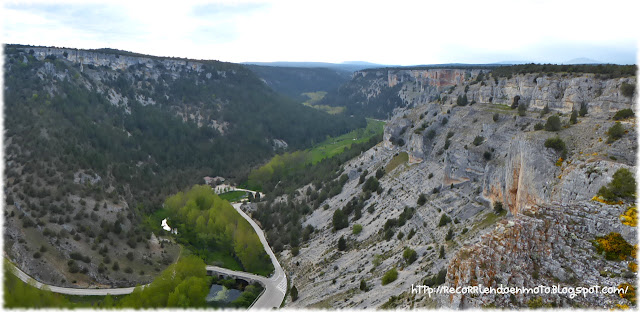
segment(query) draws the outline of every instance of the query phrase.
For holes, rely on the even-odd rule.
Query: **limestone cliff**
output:
[[[633,245],[635,229],[621,227],[617,219],[623,207],[603,205],[590,200],[620,167],[635,170],[637,143],[635,119],[623,120],[621,124],[626,131],[621,139],[607,143],[607,131],[616,122],[610,118],[620,109],[632,108],[633,98],[621,94],[622,83],[636,84],[636,77],[599,80],[589,74],[529,74],[493,79],[486,70],[442,69],[386,69],[356,72],[351,83],[341,91],[351,90],[355,105],[363,108],[382,107],[392,102],[390,92],[400,99],[385,127],[383,142],[345,165],[345,172],[375,172],[380,168],[392,168],[380,180],[381,191],[365,200],[361,218],[349,221],[364,226],[361,234],[353,234],[350,228],[332,231],[332,213],[363,194],[357,173],[352,175],[340,194],[324,202],[328,208],[314,211],[303,223],[317,229],[296,257],[287,251],[281,255],[301,298],[288,306],[333,308],[356,307],[449,307],[458,308],[488,306],[522,307],[541,299],[543,304],[609,308],[626,301],[614,296],[571,300],[562,297],[489,297],[475,298],[468,296],[430,298],[410,294],[411,284],[433,283],[439,272],[447,272],[444,286],[502,283],[512,286],[560,283],[571,285],[632,283],[636,275],[625,269],[626,263],[604,263],[589,242],[596,236],[617,230]],[[386,221],[400,215],[404,207],[416,208],[413,217],[389,236]],[[550,115],[558,115],[563,126],[556,132],[541,130],[535,124],[544,124]],[[545,140],[559,137],[567,146],[566,160],[559,152],[545,146]],[[384,286],[381,281],[383,274],[392,268],[398,269],[398,279]],[[406,247],[417,251],[417,261],[410,263],[401,257]],[[588,112],[572,123],[569,114],[584,104]],[[516,94],[527,109],[521,112],[510,107]],[[346,237],[347,251],[337,251],[336,245],[340,236]],[[498,215],[491,208],[500,201],[508,212]],[[618,276],[600,278],[599,265]],[[458,96],[466,95],[468,105],[456,105]],[[402,153],[407,153],[409,160],[398,165]],[[369,291],[358,290],[363,279]],[[541,114],[546,105],[550,113]],[[420,196],[426,199],[422,205],[418,201]]]

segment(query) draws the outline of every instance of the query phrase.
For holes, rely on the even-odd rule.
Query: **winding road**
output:
[[[274,267],[274,274],[268,278],[254,274],[240,271],[235,271],[228,269],[215,266],[206,266],[206,270],[210,273],[212,273],[244,279],[261,283],[265,289],[258,299],[254,303],[250,309],[268,309],[279,308],[286,294],[287,282],[285,273],[268,243],[262,230],[245,212],[240,209],[243,203],[235,203],[231,205],[238,211],[238,213],[243,217],[252,225],[271,260]],[[32,283],[38,288],[46,287],[52,292],[70,295],[86,295],[105,296],[109,294],[114,295],[122,295],[132,293],[135,287],[102,289],[94,288],[70,288],[55,286],[44,284],[34,279],[15,266],[13,271],[16,276],[26,283]]]

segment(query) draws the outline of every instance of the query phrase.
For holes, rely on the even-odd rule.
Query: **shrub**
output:
[[[518,112],[519,116],[526,116],[526,112],[527,106],[524,104],[520,105],[518,105]]]
[[[544,116],[545,115],[550,112],[550,110],[548,106],[548,104],[546,104],[543,108],[541,112],[540,117]]]
[[[598,194],[607,200],[612,201],[618,198],[622,198],[633,199],[636,191],[636,181],[634,177],[632,172],[625,168],[620,168],[613,174],[613,179],[607,186],[603,186],[598,192]]]
[[[445,117],[441,120],[441,123],[442,125],[446,125],[448,121],[448,119],[449,118]]]
[[[407,236],[408,241],[409,240],[416,234],[416,230],[412,228],[409,232]]]
[[[513,98],[513,101],[511,107],[513,109],[517,108],[519,104],[520,97],[521,96],[517,95]]]
[[[584,117],[588,112],[587,104],[583,102],[582,104],[581,102],[581,106],[579,111],[579,115],[580,117]]]
[[[386,272],[382,278],[382,285],[386,285],[396,280],[398,275],[396,268],[392,268],[392,269]]]
[[[616,122],[614,125],[609,128],[607,132],[608,138],[607,143],[611,143],[621,138],[625,133],[625,129],[620,122]]]
[[[501,214],[504,210],[503,205],[501,201],[498,201],[494,202],[493,208],[496,215]]]
[[[446,268],[442,268],[436,275],[433,275],[424,281],[424,285],[431,287],[437,286],[442,284],[444,283],[446,279],[446,275],[447,271]]]
[[[439,252],[439,257],[440,259],[444,259],[445,257],[445,250],[444,246],[441,246]]]
[[[427,132],[426,137],[428,139],[433,139],[435,137],[436,133],[437,132],[433,129],[431,129]]]
[[[621,120],[629,118],[634,117],[634,113],[632,109],[628,108],[629,109],[623,109],[616,112],[613,117],[614,120]]]
[[[447,215],[443,213],[440,219],[438,226],[440,227],[445,225],[451,222],[451,220]]]
[[[488,161],[489,159],[490,161],[492,157],[492,153],[488,151],[485,151],[483,154],[484,159]]]
[[[547,148],[551,148],[560,153],[561,153],[562,158],[566,158],[567,151],[565,143],[560,138],[556,136],[557,137],[549,138],[545,141],[544,146]]]
[[[476,146],[478,146],[482,144],[484,140],[484,137],[480,136],[476,136],[474,139],[473,144]]]
[[[577,118],[578,114],[576,110],[572,111],[570,119],[570,123],[572,124],[576,124],[577,122]]]
[[[626,83],[622,83],[621,87],[620,87],[622,95],[623,95],[630,98],[634,96],[633,95],[635,91],[635,85],[633,84],[629,84],[625,82]]]
[[[299,247],[293,247],[291,250],[292,256],[294,256],[294,257],[298,255],[299,255]]]
[[[534,130],[536,130],[536,131],[544,129],[544,125],[541,123],[536,123],[534,126]]]
[[[342,251],[346,250],[347,246],[346,245],[346,241],[342,235],[338,241],[338,250],[340,251]]]
[[[357,235],[357,234],[361,233],[363,228],[362,225],[358,224],[354,224],[352,228],[352,233]]]
[[[453,229],[451,228],[449,228],[449,230],[446,235],[445,238],[446,241],[450,241],[453,237],[454,236]]]
[[[366,291],[368,290],[366,282],[363,278],[360,283],[359,289],[362,291]]]
[[[416,261],[417,259],[417,252],[414,250],[408,247],[406,247],[403,253],[403,258],[407,264],[410,264]]]
[[[376,179],[379,179],[383,177],[385,173],[385,172],[384,168],[380,168],[376,171],[375,175]]]
[[[560,119],[557,115],[553,115],[553,116],[548,117],[547,121],[545,125],[545,130],[548,131],[559,131],[561,128],[561,123]]]
[[[379,181],[374,177],[370,177],[370,178],[366,180],[365,184],[363,186],[363,191],[365,192],[367,191],[374,192],[378,189],[379,185]]]
[[[417,201],[417,205],[421,206],[425,204],[427,199],[425,194],[423,193],[422,192],[419,196],[419,197]]]
[[[290,289],[290,293],[292,301],[296,301],[298,298],[298,293],[297,289],[294,284]]]
[[[468,103],[468,99],[466,94],[462,95],[464,96],[458,96],[457,100],[456,102],[458,106],[466,106]]]
[[[620,216],[621,223],[629,226],[636,227],[638,223],[637,210],[636,206],[632,206],[627,209],[625,213]]]
[[[604,252],[606,260],[624,260],[631,255],[633,250],[633,246],[628,243],[622,236],[620,233],[611,232],[603,237],[597,237],[594,243],[596,250],[600,253]]]
[[[336,231],[347,227],[348,225],[348,216],[346,216],[342,210],[338,208],[334,213],[333,216],[333,229]]]

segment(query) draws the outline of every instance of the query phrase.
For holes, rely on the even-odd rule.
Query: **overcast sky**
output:
[[[639,1],[609,0],[605,1],[517,0],[361,1],[301,1],[173,1],[169,3],[130,0],[126,1],[108,1],[34,2],[4,1],[2,11],[2,42],[24,44],[80,48],[113,48],[148,54],[239,62],[254,61],[311,61],[326,62],[363,61],[392,65],[406,65],[452,63],[488,63],[506,61],[529,61],[541,63],[558,63],[577,58],[587,58],[603,62],[625,64],[637,63],[639,31]]]

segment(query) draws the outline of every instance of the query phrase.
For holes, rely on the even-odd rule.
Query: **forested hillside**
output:
[[[108,50],[92,51],[7,45],[5,49],[4,103],[5,127],[5,181],[6,209],[5,252],[27,272],[45,282],[61,285],[101,282],[116,285],[131,285],[132,281],[147,282],[176,256],[174,246],[158,243],[147,228],[138,226],[143,216],[158,209],[166,197],[192,185],[202,183],[202,176],[222,176],[239,179],[280,149],[283,141],[292,149],[303,149],[330,136],[336,136],[366,124],[364,119],[327,114],[304,106],[273,91],[245,66],[214,61],[198,61],[135,55]]]
[[[343,70],[323,68],[285,67],[250,65],[245,65],[258,76],[268,85],[276,91],[286,95],[298,101],[304,101],[308,99],[303,93],[323,91],[327,92],[336,90],[351,78],[351,72]]]

